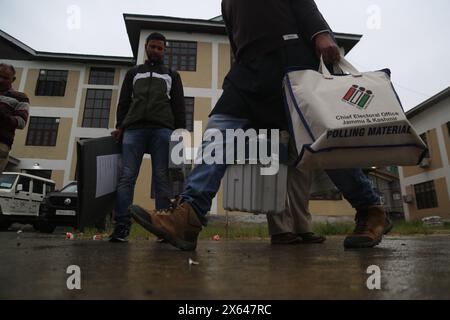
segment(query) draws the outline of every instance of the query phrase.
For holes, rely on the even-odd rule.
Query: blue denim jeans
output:
[[[196,165],[187,180],[186,189],[181,195],[184,200],[190,203],[198,215],[202,223],[206,225],[207,221],[206,216],[211,207],[213,199],[219,190],[221,181],[226,171],[227,164],[206,164],[202,163]],[[374,191],[368,179],[360,169],[340,169],[338,170],[326,170],[327,173],[337,188],[341,190],[346,200],[357,210],[376,204],[380,202],[379,196]],[[226,129],[247,129],[252,125],[249,120],[235,117],[223,114],[216,114],[211,116],[208,122],[207,129],[217,129],[225,136]],[[202,146],[203,150],[207,146],[213,147],[214,141],[211,142],[204,139]]]
[[[172,130],[164,128],[158,128],[154,129],[143,129],[125,130],[122,145],[122,173],[118,184],[115,214],[116,225],[124,225],[130,227],[131,221],[128,211],[128,207],[132,204],[135,186],[144,154],[150,154],[152,165],[152,176],[154,180],[155,196],[156,209],[167,209],[170,204],[170,200],[173,196],[172,186],[169,176],[169,143]]]

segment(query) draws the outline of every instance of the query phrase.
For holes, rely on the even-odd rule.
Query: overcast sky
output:
[[[347,57],[361,72],[389,67],[392,71],[393,81],[406,109],[410,109],[450,85],[450,0],[315,0],[325,17],[336,32],[356,33],[365,36]],[[129,13],[208,19],[220,15],[220,0],[34,0],[0,0],[0,29],[8,33],[38,51],[62,52],[122,56],[132,56],[122,14]]]

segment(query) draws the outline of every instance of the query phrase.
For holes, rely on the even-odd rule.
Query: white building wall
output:
[[[107,136],[111,133],[111,129],[104,129],[86,128],[78,127],[78,117],[85,101],[82,100],[83,89],[93,88],[100,89],[118,89],[121,87],[125,74],[129,67],[120,67],[120,79],[119,86],[98,86],[85,84],[86,74],[91,67],[117,68],[117,65],[102,65],[78,63],[64,63],[58,62],[36,61],[6,60],[2,60],[2,62],[11,64],[18,68],[23,68],[21,80],[17,90],[24,92],[29,69],[52,69],[59,70],[76,71],[80,72],[80,76],[77,89],[76,101],[73,108],[61,107],[47,107],[34,105],[32,100],[30,107],[30,116],[68,118],[72,118],[72,126],[70,136],[68,143],[67,155],[65,160],[53,160],[37,158],[20,158],[19,170],[30,170],[34,169],[51,170],[64,170],[64,185],[70,182],[70,175],[75,141],[76,137],[95,138]],[[39,168],[34,167],[38,162]]]
[[[406,186],[418,184],[428,181],[439,179],[445,177],[448,191],[450,199],[450,168],[447,151],[444,138],[444,134],[442,127],[445,123],[450,122],[450,98],[447,98],[409,120],[418,133],[421,134],[429,130],[436,129],[439,149],[442,160],[443,167],[437,170],[429,171],[405,178],[403,174],[403,168],[399,168],[402,195],[406,195]],[[404,203],[405,216],[408,221],[410,219],[408,204]]]

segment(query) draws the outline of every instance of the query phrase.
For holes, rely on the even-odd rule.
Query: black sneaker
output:
[[[296,234],[292,233],[284,233],[280,234],[276,234],[271,236],[271,244],[274,245],[291,245],[298,244],[302,241],[301,240]]]
[[[110,236],[110,240],[108,241],[117,243],[119,242],[121,243],[128,242],[128,235],[129,237],[130,230],[127,226],[121,225],[117,225],[114,230],[112,234]]]
[[[309,232],[307,233],[302,233],[297,235],[302,239],[302,243],[305,244],[320,244],[326,241],[326,239],[324,236],[318,235],[313,234],[315,233]]]

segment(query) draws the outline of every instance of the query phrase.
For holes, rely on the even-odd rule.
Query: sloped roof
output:
[[[139,49],[140,30],[151,30],[172,31],[191,32],[212,34],[223,35],[227,35],[225,25],[221,15],[208,20],[198,19],[191,19],[174,17],[132,14],[124,14],[124,19],[127,31],[134,57],[137,57]],[[335,35],[339,45],[345,48],[346,54],[359,42],[363,35],[343,33],[335,33]]]
[[[450,97],[450,86],[442,91],[430,98],[420,104],[412,109],[406,112],[406,114],[409,119],[414,117],[419,114],[427,110],[441,101],[445,99]]]
[[[90,63],[103,63],[123,65],[134,65],[134,58],[130,57],[105,56],[99,55],[72,54],[68,53],[61,53],[47,52],[37,51],[5,32],[0,29],[0,38],[2,39],[18,52],[22,56],[26,56],[30,60],[60,61]],[[1,51],[0,50],[0,58],[5,58],[1,56]]]

